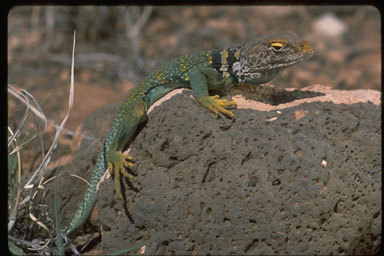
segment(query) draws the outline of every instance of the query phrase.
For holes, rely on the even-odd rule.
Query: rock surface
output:
[[[269,90],[269,102],[260,103],[238,96],[233,96],[240,108],[233,110],[236,121],[216,117],[196,102],[189,90],[177,90],[150,113],[148,122],[131,145],[130,153],[136,162],[133,170],[137,175],[134,180],[123,182],[125,202],[114,195],[113,179],[107,178],[100,185],[98,195],[98,212],[103,234],[102,247],[104,253],[120,250],[143,244],[130,252],[137,254],[359,254],[375,253],[381,246],[381,162],[380,91],[336,91],[320,86],[314,86],[301,91],[282,91],[275,88],[263,88],[264,92]],[[278,100],[272,95],[279,95]]]

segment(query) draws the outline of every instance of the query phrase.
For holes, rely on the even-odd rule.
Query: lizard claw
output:
[[[220,113],[224,114],[232,119],[234,119],[234,113],[230,111],[225,108],[236,108],[236,102],[225,99],[219,99],[219,95],[213,95],[215,96],[205,97],[203,99],[199,100],[200,103],[209,110],[213,112],[217,117],[219,113]]]
[[[135,177],[134,176],[127,172],[126,168],[128,168],[132,169],[134,165],[132,162],[132,158],[128,155],[123,154],[122,152],[116,151],[115,152],[109,153],[108,156],[109,160],[108,162],[109,172],[114,175],[114,180],[116,191],[116,193],[121,199],[122,197],[120,179],[120,173],[124,175],[125,177],[129,179],[133,179]]]

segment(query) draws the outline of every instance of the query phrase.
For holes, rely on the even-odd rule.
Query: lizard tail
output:
[[[99,155],[95,165],[93,173],[90,180],[90,184],[86,190],[83,198],[78,207],[76,212],[72,218],[69,224],[65,230],[66,235],[68,236],[86,221],[92,210],[96,202],[97,196],[96,192],[97,186],[101,178],[104,174],[107,168],[105,156],[105,148],[103,148]]]

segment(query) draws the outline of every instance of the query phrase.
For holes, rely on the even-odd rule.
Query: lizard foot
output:
[[[224,114],[232,119],[234,119],[234,114],[230,111],[224,108],[234,108],[237,106],[235,102],[234,101],[230,101],[226,99],[219,99],[219,95],[214,95],[216,96],[204,97],[205,98],[199,100],[200,103],[209,110],[213,112],[216,116],[220,113]]]
[[[116,190],[116,194],[121,198],[122,198],[121,190],[120,177],[120,173],[121,173],[126,177],[129,179],[133,179],[134,178],[131,174],[127,172],[126,168],[130,168],[130,169],[135,165],[132,163],[132,159],[133,158],[128,155],[123,154],[122,152],[117,151],[110,153],[108,155],[109,163],[108,161],[109,172],[114,175],[114,181]]]

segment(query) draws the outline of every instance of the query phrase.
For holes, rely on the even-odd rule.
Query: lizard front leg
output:
[[[107,146],[106,157],[109,171],[114,177],[114,181],[117,195],[122,199],[120,179],[120,174],[130,179],[134,178],[131,174],[127,172],[126,168],[132,169],[133,165],[131,156],[122,153],[125,145],[131,140],[137,129],[140,123],[144,122],[147,118],[147,106],[144,100],[131,98],[128,98],[122,105],[120,110],[115,119],[108,137],[106,141]]]
[[[198,67],[189,71],[190,83],[194,94],[198,102],[216,115],[221,113],[233,119],[235,115],[230,111],[225,108],[231,108],[236,107],[236,102],[224,99],[220,100],[218,95],[213,96],[209,96],[208,91],[209,84],[215,89],[219,89],[223,90],[227,87],[232,85],[232,81],[228,78],[223,77],[222,79],[218,79],[218,77],[223,76],[219,72],[214,69],[207,67]],[[210,80],[210,84],[208,82]]]

